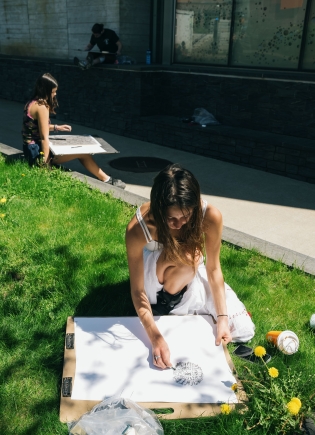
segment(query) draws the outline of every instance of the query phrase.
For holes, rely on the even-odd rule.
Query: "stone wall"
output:
[[[117,32],[123,44],[123,53],[144,62],[145,52],[149,45],[150,7],[150,0],[141,0],[134,2],[130,0],[95,0],[91,3],[81,0],[56,0],[52,2],[47,0],[0,0],[0,54],[30,56],[47,58],[70,59],[79,54],[77,50],[82,49],[89,43],[92,25],[96,22],[103,23],[105,27],[110,28]],[[84,53],[80,54],[85,57]]]
[[[150,111],[154,114],[163,114],[178,117],[191,116],[195,108],[202,107],[206,109],[216,117],[222,124],[232,126],[252,129],[291,136],[315,139],[315,74],[312,81],[308,81],[268,78],[232,76],[201,73],[165,71],[162,75],[145,75],[146,87],[154,89],[155,94],[151,100]]]
[[[309,182],[315,183],[315,130],[314,126],[315,82],[273,79],[268,80],[250,77],[229,77],[220,75],[163,70],[159,67],[123,66],[102,66],[83,71],[66,62],[43,61],[21,58],[0,57],[0,98],[23,102],[27,102],[37,77],[44,72],[50,72],[59,82],[58,96],[59,104],[57,118],[66,122],[75,122],[89,127],[215,158]],[[215,115],[221,125],[203,128],[199,126],[183,124],[182,117],[191,116],[195,107],[204,107]]]

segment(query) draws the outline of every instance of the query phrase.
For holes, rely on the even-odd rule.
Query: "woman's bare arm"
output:
[[[161,368],[171,367],[169,349],[163,337],[158,329],[153,317],[150,303],[147,297],[144,286],[144,272],[143,251],[146,241],[142,230],[135,215],[126,228],[126,244],[131,286],[131,294],[134,305],[140,320],[142,323],[146,331],[152,345],[153,355],[158,355],[162,358],[153,361],[155,365]]]
[[[40,136],[41,138],[42,150],[44,154],[44,159],[45,163],[48,163],[50,150],[49,149],[49,110],[45,105],[40,105],[36,104],[35,112],[38,123]]]
[[[222,339],[226,343],[231,342],[231,336],[228,324],[227,310],[225,292],[224,281],[220,263],[220,256],[221,238],[223,226],[222,217],[221,213],[215,207],[208,205],[205,215],[204,222],[206,257],[206,267],[208,280],[214,302],[217,315],[221,315],[217,319],[217,330],[216,345],[220,344]]]
[[[65,131],[69,132],[72,131],[72,127],[69,125],[62,125],[54,124],[50,124],[49,127],[49,131],[57,132],[60,131]]]

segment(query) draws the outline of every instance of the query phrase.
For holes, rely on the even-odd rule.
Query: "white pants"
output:
[[[196,314],[211,314],[216,320],[216,313],[213,299],[209,285],[206,270],[204,263],[199,265],[196,275],[193,280],[189,283],[181,301],[170,313],[175,315]],[[255,326],[244,305],[238,298],[235,292],[225,282],[225,289],[227,309],[227,313],[229,317],[229,326],[233,342],[248,342],[254,335]],[[146,247],[143,251],[144,261],[144,278],[145,290],[150,304],[157,304],[157,292],[161,290],[163,286],[159,282],[156,273],[156,264],[162,250],[149,251]]]

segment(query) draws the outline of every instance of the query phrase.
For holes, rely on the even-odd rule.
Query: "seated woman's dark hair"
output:
[[[158,240],[163,246],[166,258],[172,261],[179,261],[187,264],[192,264],[194,260],[187,260],[188,257],[194,259],[197,253],[202,253],[204,244],[202,227],[203,215],[201,203],[201,196],[199,183],[192,173],[188,170],[183,168],[178,164],[170,164],[155,177],[150,198],[150,213],[153,217],[157,228]],[[167,220],[167,211],[169,207],[178,207],[185,214],[190,211],[190,217],[186,224],[181,227],[180,232],[180,236],[177,240],[171,235]]]
[[[98,34],[102,32],[104,28],[104,25],[99,23],[95,23],[92,28],[91,30],[93,34],[94,33]]]
[[[39,105],[44,105],[48,108],[51,113],[55,114],[55,109],[58,105],[57,98],[52,96],[52,91],[54,88],[58,88],[58,84],[55,78],[49,73],[45,73],[38,78],[36,82],[34,90],[32,95],[31,100],[36,100]]]

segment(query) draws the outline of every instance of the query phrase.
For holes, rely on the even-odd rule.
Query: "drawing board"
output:
[[[163,316],[154,318],[158,328],[167,342],[171,352],[171,360],[174,368],[178,363],[190,363],[184,367],[179,367],[175,370],[162,370],[153,365],[151,346],[145,330],[138,317],[110,318],[75,318],[75,334],[77,343],[76,358],[76,372],[75,381],[72,393],[72,398],[82,400],[102,400],[111,396],[118,394],[136,401],[147,402],[155,401],[162,402],[213,403],[220,403],[237,402],[236,396],[230,387],[236,382],[226,361],[222,345],[216,347],[211,316]],[[183,372],[183,380],[174,380],[179,371]],[[184,370],[187,378],[185,384]]]
[[[174,414],[165,414],[162,418],[188,418],[211,415],[220,412],[220,403],[238,404],[236,407],[243,407],[244,395],[235,395],[231,388],[232,384],[237,382],[232,372],[233,365],[226,348],[221,346],[215,346],[215,327],[210,316],[164,316],[155,318],[158,327],[168,343],[171,350],[171,360],[176,370],[159,370],[152,363],[151,346],[144,329],[138,317],[102,318],[68,318],[67,332],[75,332],[74,349],[65,349],[63,381],[70,379],[72,386],[72,397],[65,397],[62,387],[60,414],[61,421],[70,421],[78,418],[103,399],[117,394],[135,401],[141,405],[150,408],[173,408]],[[194,371],[190,371],[192,363]],[[239,393],[242,388],[239,383]]]
[[[103,139],[94,137],[91,135],[64,135],[59,134],[55,135],[49,135],[49,145],[51,152],[55,155],[63,155],[86,154],[93,154],[114,153],[118,152]]]

